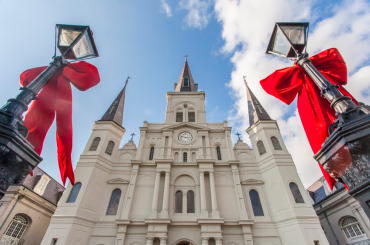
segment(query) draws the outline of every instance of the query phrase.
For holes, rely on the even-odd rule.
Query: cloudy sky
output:
[[[89,61],[98,67],[102,79],[100,84],[84,93],[73,89],[73,104],[74,146],[72,159],[75,166],[91,132],[94,121],[99,120],[124,84],[125,79],[129,74],[132,78],[127,89],[123,126],[128,130],[121,144],[128,142],[133,131],[137,136],[144,120],[163,123],[166,103],[165,93],[172,90],[182,68],[185,54],[190,55],[189,62],[193,75],[201,90],[206,91],[207,121],[217,123],[226,119],[233,128],[233,133],[242,132],[244,141],[249,142],[245,131],[248,126],[246,94],[242,77],[245,75],[251,88],[272,118],[277,120],[286,144],[295,162],[303,184],[307,187],[321,176],[319,169],[312,157],[312,153],[300,122],[295,103],[288,106],[265,93],[258,82],[277,69],[292,65],[291,62],[265,55],[266,47],[275,21],[310,21],[308,52],[312,55],[328,48],[337,47],[348,65],[349,81],[347,88],[358,100],[369,104],[370,70],[370,2],[362,0],[329,0],[325,1],[311,0],[140,0],[133,1],[121,0],[0,0],[0,103],[5,104],[7,99],[16,95],[19,87],[19,75],[27,68],[47,65],[54,53],[54,27],[56,23],[90,25],[101,57]],[[46,139],[42,156],[44,160],[39,166],[60,182],[57,162],[55,140],[55,126],[52,126]]]

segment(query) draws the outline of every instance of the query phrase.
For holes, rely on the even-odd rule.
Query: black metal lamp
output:
[[[98,57],[98,52],[94,41],[92,32],[89,26],[64,25],[57,24],[58,31],[58,35],[57,46],[60,52],[65,59],[74,59],[74,60]]]
[[[286,58],[291,58],[295,59],[298,56],[306,51],[308,32],[309,23],[304,22],[302,23],[291,23],[279,22],[275,24],[275,25],[266,53],[271,54],[277,55]]]
[[[80,60],[90,58],[98,57],[98,54],[93,37],[92,32],[89,26],[63,25],[57,25],[58,33],[57,42],[57,46],[61,52],[61,56],[54,56],[48,67],[26,87],[22,87],[20,93],[14,98],[9,100],[0,110],[0,199],[3,197],[10,184],[16,184],[21,182],[43,159],[33,150],[33,146],[27,140],[28,129],[23,124],[23,113],[28,110],[28,106],[32,100],[36,99],[37,95],[53,75],[56,72],[69,63],[65,59]]]
[[[309,23],[304,22],[296,23],[292,22],[288,23],[282,23],[280,22],[275,24],[274,28],[266,53],[276,55],[285,58],[294,60],[298,65],[304,69],[321,91],[321,95],[331,103],[331,107],[336,111],[337,118],[333,124],[329,127],[329,136],[325,141],[320,150],[315,154],[314,158],[321,163],[326,172],[338,181],[347,185],[350,194],[357,199],[367,215],[370,219],[370,106],[362,104],[358,106],[348,97],[343,95],[336,86],[330,83],[311,62],[306,51]]]

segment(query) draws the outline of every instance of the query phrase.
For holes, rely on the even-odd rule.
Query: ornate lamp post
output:
[[[304,69],[308,75],[320,89],[322,97],[326,98],[330,103],[332,108],[336,111],[337,118],[329,128],[329,136],[325,141],[320,151],[315,154],[314,157],[332,177],[338,181],[347,185],[350,194],[357,199],[367,215],[370,219],[370,106],[362,104],[358,106],[348,97],[343,95],[336,86],[329,82],[316,68],[308,58],[306,50],[309,23],[276,23],[266,52],[268,54],[273,54],[285,58],[295,60],[295,63]]]
[[[33,150],[33,146],[26,139],[29,130],[23,124],[23,113],[28,110],[28,106],[32,100],[36,99],[38,94],[54,73],[63,68],[67,63],[66,59],[79,60],[89,58],[98,57],[98,53],[93,38],[92,33],[89,26],[59,25],[55,25],[58,30],[57,46],[62,55],[53,58],[48,67],[26,87],[22,87],[20,92],[15,98],[9,99],[7,103],[0,109],[0,199],[3,197],[10,184],[16,184],[21,182],[43,159]]]

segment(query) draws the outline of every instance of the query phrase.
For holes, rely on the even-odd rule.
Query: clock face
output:
[[[178,138],[181,143],[189,143],[191,142],[193,138],[191,134],[187,132],[184,132],[178,135],[180,136]]]

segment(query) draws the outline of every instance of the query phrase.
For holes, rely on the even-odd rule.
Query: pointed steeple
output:
[[[125,95],[125,91],[127,86],[128,80],[131,78],[129,77],[128,76],[124,87],[110,106],[103,116],[100,121],[112,121],[116,123],[121,126],[122,126],[123,116],[124,107]]]
[[[249,116],[249,122],[251,127],[254,123],[255,123],[261,120],[272,120],[266,111],[260,103],[256,97],[250,89],[247,83],[246,78],[247,77],[243,76],[246,87],[247,93],[248,106]]]
[[[184,57],[186,57],[184,65],[182,70],[177,84],[175,84],[175,92],[180,92],[191,91],[196,92],[198,89],[198,84],[195,84],[187,61],[187,55]]]

